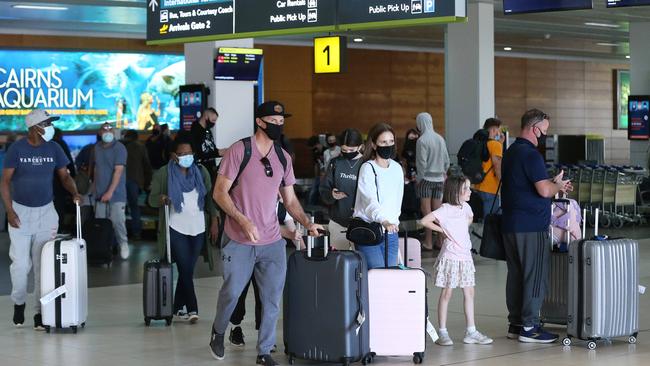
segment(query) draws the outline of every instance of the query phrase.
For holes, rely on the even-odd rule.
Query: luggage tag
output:
[[[62,285],[46,295],[41,298],[40,301],[42,305],[46,305],[57,298],[57,297],[61,296],[67,292],[67,289],[65,285]]]
[[[357,336],[358,335],[361,327],[365,322],[366,318],[365,313],[364,315],[363,311],[360,311],[357,316],[356,320],[357,326],[355,330]]]
[[[644,295],[646,291],[646,287],[641,285],[640,286],[639,284],[638,289],[639,294]]]
[[[429,319],[429,317],[427,317],[427,323],[426,330],[430,337],[432,341],[432,342],[436,342],[439,338],[434,326],[432,324]]]

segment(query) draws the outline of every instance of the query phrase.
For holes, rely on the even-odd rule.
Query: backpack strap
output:
[[[240,140],[244,145],[244,155],[242,160],[236,177],[230,189],[231,192],[237,185],[239,178],[250,160],[252,153],[251,137],[247,137]],[[285,162],[286,165],[286,159]]]
[[[283,178],[281,183],[281,187],[285,187],[284,173],[286,173],[288,163],[282,147],[279,142],[274,142],[274,145],[275,151],[283,167]],[[249,139],[249,145],[250,143],[250,137]],[[249,158],[250,160],[250,155]]]

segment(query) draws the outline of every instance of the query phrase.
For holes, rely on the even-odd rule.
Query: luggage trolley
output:
[[[637,218],[636,194],[639,183],[637,175],[632,173],[629,169],[622,167],[617,169],[618,171],[618,177],[615,188],[614,203],[614,215],[618,218],[614,222],[614,227],[621,228],[626,223],[636,223],[640,221]],[[631,213],[629,210],[631,206]]]

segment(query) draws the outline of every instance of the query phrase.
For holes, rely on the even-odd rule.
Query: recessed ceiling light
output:
[[[363,42],[363,38],[357,37],[352,40],[357,43]]]
[[[630,55],[626,55],[626,57],[625,55],[626,59],[630,59]]]
[[[597,45],[602,46],[608,46],[615,47],[619,45],[615,43],[613,43],[603,42],[599,42],[598,44],[597,42]]]
[[[585,22],[584,25],[596,27],[616,28],[620,28],[620,25],[616,24],[607,23],[589,22]]]
[[[510,47],[504,47],[504,49],[503,47],[504,51],[510,51],[513,49]]]
[[[68,8],[67,7],[59,6],[36,5],[14,5],[11,7],[18,9],[40,10],[44,10],[61,11],[68,10]]]

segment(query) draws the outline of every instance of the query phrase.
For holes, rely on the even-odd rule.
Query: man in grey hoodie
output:
[[[428,113],[424,112],[419,114],[416,119],[417,128],[420,133],[420,137],[416,143],[417,195],[420,199],[422,214],[426,215],[440,207],[442,202],[443,189],[447,171],[450,165],[450,161],[448,152],[444,138],[434,131],[432,116]],[[427,229],[423,247],[429,250],[433,250],[432,235],[432,231]]]

